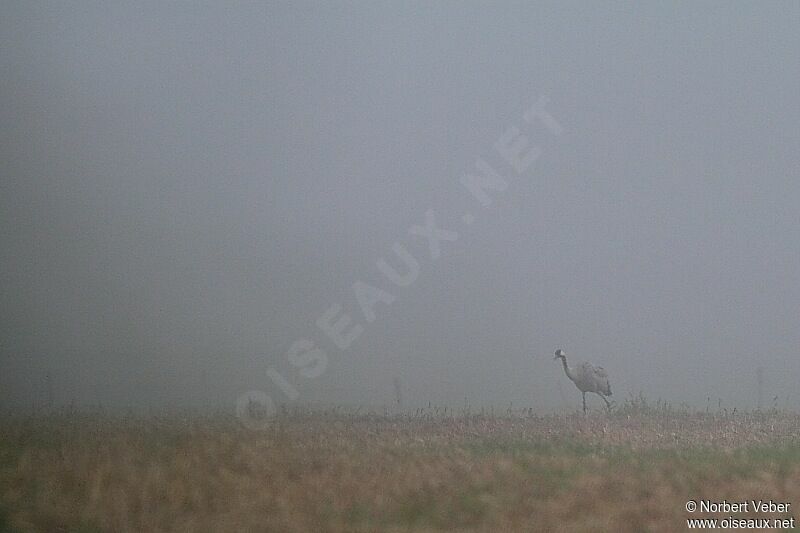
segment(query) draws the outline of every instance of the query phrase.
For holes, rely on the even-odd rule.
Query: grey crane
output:
[[[568,365],[566,359],[566,353],[561,349],[556,349],[554,359],[561,359],[566,375],[576,386],[582,392],[583,398],[583,409],[585,414],[587,410],[586,401],[586,392],[592,392],[598,394],[604,401],[610,410],[611,405],[606,396],[611,396],[612,392],[606,371],[601,367],[593,365],[587,362],[580,363],[574,368]]]

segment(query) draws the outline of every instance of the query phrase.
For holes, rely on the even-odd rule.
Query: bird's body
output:
[[[561,359],[564,370],[568,377],[582,393],[583,397],[583,408],[586,413],[586,392],[592,392],[598,394],[604,401],[609,409],[611,405],[606,396],[611,396],[612,392],[606,371],[601,367],[592,365],[591,363],[585,362],[581,363],[574,367],[569,366],[566,360],[566,355],[563,350],[559,349],[555,351],[555,359]]]

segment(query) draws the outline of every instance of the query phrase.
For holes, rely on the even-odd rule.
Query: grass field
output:
[[[73,414],[28,418],[0,418],[0,531],[434,531],[438,530],[493,531],[683,531],[688,517],[792,517],[794,509],[781,514],[687,513],[686,500],[738,501],[763,499],[800,505],[800,415],[782,412],[696,412],[649,405],[632,401],[610,413],[531,416],[524,412],[469,414],[422,410],[406,415],[345,414],[337,411],[284,413],[264,431],[245,430],[233,416],[121,417]]]

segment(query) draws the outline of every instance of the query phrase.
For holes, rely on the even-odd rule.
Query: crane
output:
[[[604,401],[610,410],[611,405],[606,396],[611,396],[612,392],[606,371],[601,367],[592,365],[591,363],[585,362],[579,364],[573,368],[568,365],[566,359],[566,353],[561,349],[556,349],[554,359],[561,359],[564,370],[567,376],[576,386],[582,393],[583,399],[583,410],[585,414],[587,410],[586,401],[586,392],[592,392],[598,394]]]

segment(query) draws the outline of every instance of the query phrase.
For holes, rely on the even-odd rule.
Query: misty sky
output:
[[[672,4],[560,3],[514,4],[438,3],[45,3],[9,2],[0,13],[0,405],[23,410],[46,403],[155,408],[213,404],[231,409],[244,390],[263,390],[278,404],[289,400],[267,370],[277,371],[298,394],[296,402],[382,406],[394,401],[393,379],[399,379],[408,405],[531,406],[540,411],[580,408],[580,395],[551,356],[556,348],[606,367],[618,403],[632,393],[693,405],[755,406],[757,366],[764,366],[765,401],[797,408],[800,370],[800,104],[800,6],[797,2]],[[518,175],[492,146],[514,126],[541,152],[529,170]],[[481,158],[506,179],[505,191],[487,191],[493,203],[485,209],[459,181]],[[364,332],[342,350],[315,323],[337,303]],[[392,245],[399,242],[419,264],[419,276],[406,288],[392,284],[375,265],[380,258],[400,267]],[[286,354],[297,339],[308,339],[327,356],[327,365],[316,378]],[[440,228],[459,232],[456,241],[441,241],[441,257],[432,260],[427,240],[409,229],[423,225],[431,209]],[[394,301],[374,304],[375,321],[367,322],[352,288],[359,281],[390,293]],[[564,133],[557,137],[541,121],[522,118],[541,95]]]

